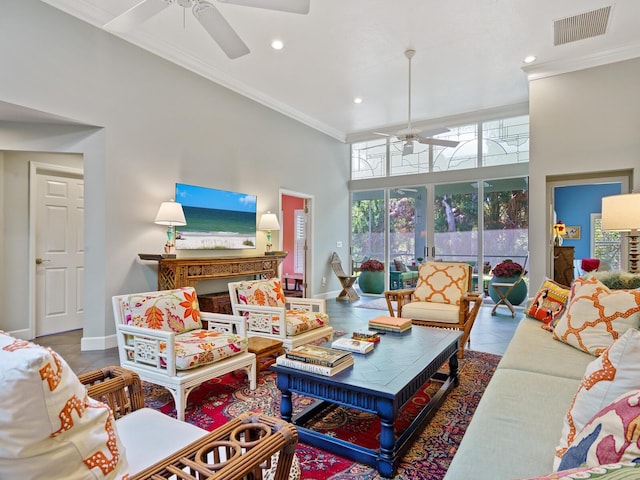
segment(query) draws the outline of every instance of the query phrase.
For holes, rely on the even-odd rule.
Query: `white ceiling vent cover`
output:
[[[596,10],[554,21],[554,44],[555,46],[604,34],[606,29],[611,9],[611,5]]]

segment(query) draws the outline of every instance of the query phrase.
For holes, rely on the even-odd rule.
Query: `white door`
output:
[[[48,174],[37,174],[36,249],[36,336],[40,336],[82,328],[84,308],[83,304],[84,246],[83,228],[84,218],[84,185],[82,177]]]

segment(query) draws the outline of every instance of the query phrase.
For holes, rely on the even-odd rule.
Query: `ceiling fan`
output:
[[[376,134],[386,136],[394,136],[404,143],[402,156],[413,154],[415,141],[422,144],[427,144],[448,147],[456,147],[460,142],[451,140],[431,138],[435,135],[450,131],[446,128],[439,128],[426,131],[422,131],[411,126],[411,61],[416,52],[412,49],[409,49],[404,52],[409,62],[408,89],[408,123],[407,128],[401,130],[392,135],[384,133],[376,132]]]
[[[192,13],[213,39],[231,60],[250,53],[249,48],[217,9],[211,2],[203,0],[142,0],[131,8],[104,25],[105,29],[115,32],[124,32],[132,30],[138,25],[154,16],[173,4],[177,4],[184,8],[192,8]],[[310,6],[310,0],[217,0],[222,3],[302,14],[308,14]]]

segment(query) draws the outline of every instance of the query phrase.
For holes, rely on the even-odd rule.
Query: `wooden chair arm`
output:
[[[142,383],[139,377],[136,373],[118,366],[109,366],[101,369],[92,371],[78,375],[80,382],[87,387],[87,392],[90,397],[108,404],[116,419],[134,411],[144,407],[144,396],[142,388]]]
[[[392,302],[395,301],[397,302],[397,316],[400,317],[402,316],[402,308],[404,304],[411,302],[415,288],[410,288],[406,289],[393,290],[385,291],[385,297],[387,304],[390,316],[394,317],[395,315],[393,308]]]

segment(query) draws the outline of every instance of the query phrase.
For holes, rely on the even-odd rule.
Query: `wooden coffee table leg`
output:
[[[455,356],[450,357],[449,362],[450,377],[453,378],[454,384],[456,386],[460,385],[459,384],[458,365],[458,357],[457,352]]]
[[[380,447],[378,461],[378,470],[384,477],[392,477],[394,473],[394,456],[396,441],[394,430],[395,417],[392,402],[386,402],[379,398],[377,414],[379,416],[381,424],[380,441]]]

